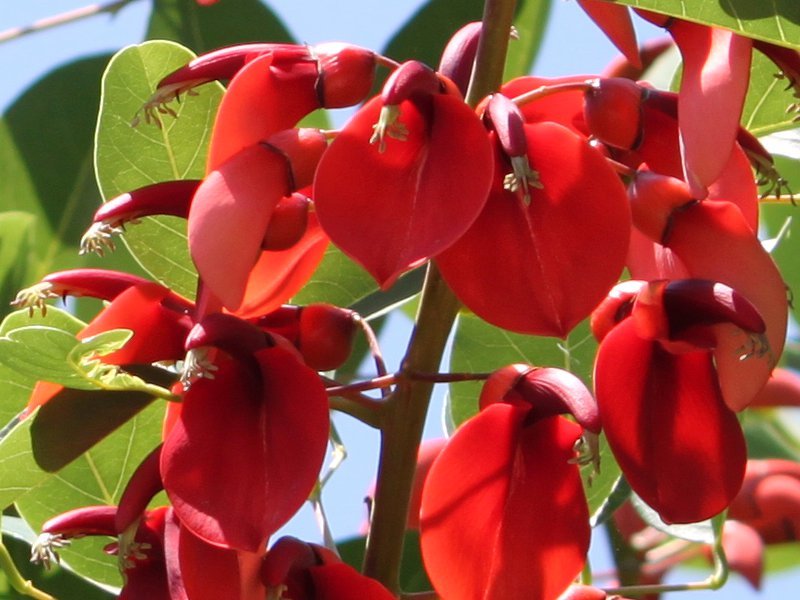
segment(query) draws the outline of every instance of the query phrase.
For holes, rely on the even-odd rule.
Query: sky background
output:
[[[4,111],[22,91],[53,67],[77,58],[115,50],[142,41],[150,8],[149,1],[137,1],[113,15],[102,15],[0,44],[0,110]],[[424,3],[419,0],[397,0],[390,2],[370,0],[277,0],[269,3],[300,42],[345,41],[379,50],[395,30]],[[542,50],[534,67],[534,74],[546,76],[599,72],[616,53],[613,48],[573,1],[555,0]],[[377,434],[344,416],[337,416],[335,421],[351,455],[326,488],[325,499],[334,535],[342,539],[355,534],[362,528],[366,512],[362,500],[368,489],[376,467]],[[0,31],[84,6],[80,0],[0,0]],[[707,599],[788,598],[800,588],[800,577],[780,575],[767,577],[762,594],[754,595],[740,577],[735,575],[721,593],[701,592],[681,597],[697,600]],[[404,317],[393,317],[382,341],[389,368],[397,367],[409,331],[409,322]],[[307,540],[319,537],[310,510],[305,510],[285,530]],[[425,437],[441,436],[440,421],[443,389],[438,391],[428,422]],[[595,570],[610,567],[604,539],[598,538],[591,556]],[[680,582],[701,579],[705,572],[680,570],[672,574],[669,581]],[[655,34],[654,29],[644,28],[639,32],[645,39]],[[58,111],[58,98],[53,98],[53,109]],[[681,598],[677,593],[668,598]]]

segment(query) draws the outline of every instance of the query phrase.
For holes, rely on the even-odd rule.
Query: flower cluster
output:
[[[494,598],[547,600],[595,592],[571,586],[584,568],[592,530],[579,466],[597,460],[597,438],[603,431],[629,485],[667,523],[693,523],[739,507],[748,454],[736,413],[746,408],[768,382],[784,348],[788,307],[783,277],[757,238],[758,196],[752,168],[780,186],[769,155],[739,124],[753,46],[771,56],[794,84],[800,57],[726,31],[641,12],[668,31],[684,58],[680,93],[673,94],[623,76],[513,79],[473,106],[464,101],[483,28],[471,23],[453,37],[436,69],[413,59],[401,64],[361,47],[338,43],[303,46],[264,43],[224,48],[201,56],[163,79],[144,108],[144,121],[158,121],[171,112],[170,102],[213,80],[229,81],[216,117],[203,180],[166,181],[113,197],[97,211],[81,246],[87,252],[113,249],[113,237],[146,216],[171,215],[187,219],[189,251],[200,279],[195,299],[184,298],[160,284],[113,271],[83,270],[54,273],[19,295],[17,304],[32,309],[51,296],[92,296],[109,302],[78,337],[82,340],[118,328],[134,332],[127,345],[100,358],[109,366],[156,365],[175,375],[161,443],[135,472],[118,507],[89,507],[48,521],[36,553],[45,560],[66,539],[83,535],[115,536],[126,598],[376,599],[395,597],[386,587],[347,566],[329,549],[274,535],[315,491],[328,446],[331,381],[320,375],[344,364],[363,319],[348,309],[322,304],[295,306],[286,303],[308,282],[330,242],[363,267],[385,291],[406,273],[430,261],[463,306],[490,324],[517,333],[564,338],[587,317],[598,342],[593,393],[574,374],[555,368],[511,364],[487,377],[476,413],[439,449],[415,503],[425,569],[438,594],[448,600]],[[627,7],[585,0],[581,4],[624,52],[634,73],[639,60]],[[315,110],[358,106],[352,120],[336,132],[298,126]],[[58,386],[40,385],[29,402],[29,413],[61,392]],[[376,96],[369,98],[379,66],[391,70]],[[149,509],[149,501],[163,488],[171,506]],[[632,279],[617,284],[626,268]]]

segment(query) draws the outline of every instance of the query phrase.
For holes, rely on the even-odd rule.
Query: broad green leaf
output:
[[[377,290],[378,286],[372,277],[362,268],[351,260],[333,245],[329,244],[322,261],[311,279],[291,301],[296,304],[307,304],[315,302],[325,302],[339,306],[348,307]]]
[[[196,95],[191,95],[171,104],[178,116],[159,115],[160,124],[140,122],[136,128],[130,125],[150,96],[161,78],[192,59],[194,55],[188,50],[173,42],[148,42],[126,48],[113,57],[103,78],[101,107],[97,127],[95,165],[99,185],[105,200],[155,182],[182,179],[203,178],[206,152],[215,113],[223,90],[219,84],[207,84],[199,88]],[[143,268],[156,279],[184,296],[193,297],[196,286],[196,274],[188,253],[185,221],[174,217],[153,217],[129,228],[124,237],[126,243]]]
[[[32,382],[41,380],[81,389],[92,389],[96,387],[79,374],[67,360],[70,353],[79,343],[71,333],[53,327],[34,325],[10,331],[0,340],[0,364],[25,376]]]
[[[776,76],[779,70],[770,60],[758,52],[754,52],[749,86],[742,115],[742,125],[756,136],[763,136],[778,131],[797,128],[797,124],[794,120],[797,116],[796,112],[786,109],[798,101],[793,94],[793,89],[787,84],[787,80]]]
[[[26,274],[31,268],[31,258],[34,241],[34,231],[36,220],[32,214],[20,211],[9,211],[0,213],[0,302],[13,298],[17,291],[24,286]]]
[[[3,229],[3,255],[25,239],[26,254],[15,263],[14,286],[30,285],[49,272],[82,266],[92,266],[130,270],[135,264],[125,251],[104,260],[96,256],[79,256],[77,251],[80,238],[90,222],[91,216],[101,203],[92,170],[92,153],[96,111],[99,105],[99,83],[109,56],[100,56],[72,62],[53,70],[23,93],[0,119],[0,211],[23,211],[27,222],[23,226],[22,217],[3,217],[17,220],[21,228],[12,235]],[[4,287],[0,305],[5,305],[15,292]]]
[[[170,40],[183,44],[199,54],[227,45],[257,41],[280,42],[293,42],[291,34],[271,9],[259,0],[241,0],[220,2],[212,6],[199,6],[196,0],[155,0],[147,33],[147,38]]]
[[[419,60],[435,68],[439,63],[440,56],[451,36],[466,23],[481,20],[484,0],[465,0],[455,3],[449,0],[429,0],[397,31],[381,53],[400,62],[412,59]]]
[[[659,530],[672,536],[694,542],[709,544],[713,544],[715,537],[713,519],[703,521],[696,523],[667,525],[660,517],[657,512],[649,506],[637,495],[634,492],[631,496],[631,501],[637,512],[647,524]]]
[[[0,361],[0,426],[4,426],[8,423],[23,409],[27,403],[35,382],[23,373],[3,365]],[[47,310],[46,315],[42,315],[39,311],[30,316],[27,310],[17,311],[8,315],[0,325],[0,336],[4,336],[10,331],[32,325],[40,325],[54,327],[76,334],[85,324],[65,312],[52,307]]]
[[[491,372],[503,366],[515,363],[526,363],[537,366],[548,366],[564,368],[579,376],[585,383],[589,384],[594,355],[597,345],[589,332],[587,323],[580,324],[565,340],[512,333],[490,325],[473,315],[461,314],[457,320],[450,365],[451,372]],[[481,382],[460,382],[450,384],[450,399],[449,408],[453,422],[458,425],[477,412]]]
[[[800,220],[795,208],[790,205],[768,205],[762,207],[761,213],[762,225],[765,233],[764,237],[769,238],[775,236],[788,221],[788,234],[783,237],[772,252],[773,259],[777,262],[782,276],[789,290],[790,296],[793,300],[792,305],[792,313],[796,319],[800,317],[800,303],[798,299],[800,295]]]
[[[138,465],[161,440],[161,428],[164,411],[163,403],[156,403],[141,412],[76,460],[55,474],[39,471],[35,481],[17,480],[17,484],[30,490],[15,495],[17,509],[34,530],[38,531],[44,521],[60,513],[82,506],[107,504],[113,505],[118,502],[128,480]],[[121,585],[115,557],[106,555],[101,549],[112,540],[101,538],[84,538],[59,553],[73,569],[85,577],[111,585]],[[34,449],[29,440],[19,448],[24,460],[35,461]],[[22,423],[23,428],[30,428],[32,434],[41,409],[31,427],[29,418]],[[7,482],[4,475],[0,481]]]
[[[517,31],[518,39],[512,39],[509,44],[504,77],[504,81],[519,76],[526,75],[530,72],[541,44],[549,17],[552,0],[520,0],[517,4],[517,12],[514,21],[514,26]]]
[[[691,21],[726,28],[745,36],[763,40],[785,46],[800,49],[800,4],[795,0],[708,0],[610,0],[619,4],[623,4],[685,19]]]

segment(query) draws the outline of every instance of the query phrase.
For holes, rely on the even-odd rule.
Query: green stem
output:
[[[0,541],[0,569],[4,572],[11,587],[19,593],[39,600],[55,600],[52,596],[34,587],[31,581],[24,579],[18,570],[7,548]]]
[[[442,279],[434,263],[430,263],[422,293],[414,331],[401,367],[396,388],[386,400],[376,490],[364,564],[364,573],[380,582],[395,593],[399,592],[399,574],[409,502],[419,445],[434,383],[412,378],[410,373],[436,373],[460,303]],[[477,56],[475,69],[467,96],[467,103],[474,108],[483,97],[500,88],[516,0],[485,0],[483,30]]]

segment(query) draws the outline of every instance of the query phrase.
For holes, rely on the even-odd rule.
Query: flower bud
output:
[[[591,133],[601,141],[611,146],[625,150],[636,149],[641,141],[642,131],[642,104],[644,89],[633,81],[619,78],[596,79],[585,93],[584,110],[584,118]]]
[[[376,56],[374,52],[354,45],[338,43],[327,43],[314,46],[311,50],[317,60],[319,73],[316,85],[316,91],[322,107],[329,108],[341,108],[354,105],[365,99],[369,94],[373,84],[376,64]]]

